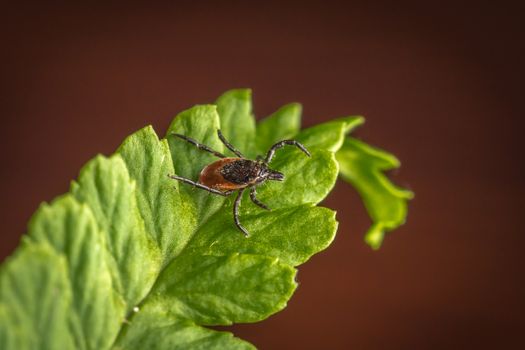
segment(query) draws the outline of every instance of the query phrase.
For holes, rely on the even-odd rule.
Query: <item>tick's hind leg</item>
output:
[[[187,136],[175,133],[170,134],[173,135],[195,146],[201,150],[208,152],[220,158],[226,158],[226,156],[221,153],[216,151],[205,145]]]
[[[233,191],[227,191],[223,192],[218,190],[199,183],[192,180],[177,176],[178,175],[168,175],[169,178],[180,181],[184,183],[189,184],[200,189],[202,189],[214,194],[220,195],[225,197],[230,195]]]
[[[262,208],[267,210],[271,210],[270,208],[263,203],[259,201],[256,197],[257,194],[256,189],[255,187],[252,187],[250,191],[250,197],[253,203]]]
[[[217,133],[219,138],[226,147],[240,158],[244,158],[244,157],[241,152],[228,142],[220,130],[217,130]]]
[[[245,189],[240,189],[235,200],[233,208],[233,215],[235,224],[240,231],[243,232],[246,237],[250,236],[249,235],[249,232],[240,224],[239,217],[239,208],[242,197],[242,195]]]

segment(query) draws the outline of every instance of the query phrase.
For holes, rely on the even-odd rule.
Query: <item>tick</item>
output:
[[[219,138],[224,145],[238,157],[228,157],[197,141],[184,135],[173,133],[171,135],[175,136],[193,145],[201,150],[212,154],[220,159],[204,167],[200,173],[199,180],[195,181],[175,175],[167,175],[172,179],[177,180],[214,194],[226,197],[237,191],[237,195],[233,207],[233,214],[234,222],[238,229],[247,237],[250,233],[241,224],[239,218],[239,208],[244,191],[249,189],[252,202],[263,209],[269,210],[271,209],[257,199],[256,187],[268,180],[279,181],[284,181],[284,174],[278,171],[269,168],[269,164],[274,156],[275,151],[286,145],[292,145],[297,147],[308,156],[311,156],[307,149],[300,143],[294,140],[283,140],[276,143],[269,149],[265,157],[258,156],[256,160],[251,160],[244,157],[241,152],[229,143],[219,129],[217,132]]]

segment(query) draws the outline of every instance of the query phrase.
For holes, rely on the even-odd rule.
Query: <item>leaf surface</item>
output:
[[[32,242],[45,246],[53,250],[56,254],[64,257],[67,264],[68,282],[72,297],[72,301],[70,317],[70,329],[75,341],[75,346],[80,349],[103,349],[109,347],[117,334],[125,313],[124,304],[120,296],[115,292],[108,262],[108,253],[106,249],[105,236],[98,228],[94,215],[89,207],[76,201],[71,195],[67,194],[55,200],[49,205],[43,204],[30,221],[28,239]]]
[[[119,148],[117,152],[123,159],[130,177],[136,184],[136,195],[139,211],[146,230],[156,243],[161,252],[164,264],[181,251],[190,237],[191,227],[195,225],[196,218],[191,215],[190,203],[185,199],[187,198],[167,176],[174,173],[173,165],[167,140],[159,140],[152,127],[145,127],[128,137]]]
[[[257,150],[262,156],[269,150],[272,145],[279,141],[286,139],[292,139],[300,130],[301,113],[302,109],[301,104],[293,103],[284,106],[271,115],[259,122],[257,126],[256,142]]]
[[[160,270],[161,256],[152,236],[147,234],[144,223],[138,208],[136,194],[136,182],[131,179],[122,158],[118,154],[108,158],[98,156],[87,164],[81,171],[77,182],[73,182],[71,189],[72,194],[81,202],[87,203],[92,210],[99,228],[105,235],[112,273],[116,288],[124,297],[128,306],[127,312],[143,298],[152,286]]]
[[[220,115],[220,128],[227,140],[243,154],[248,157],[253,157],[253,143],[256,132],[255,119],[252,112],[251,90],[247,89],[238,89],[228,91],[218,98],[216,102],[218,114]]]
[[[66,349],[75,349],[75,339],[69,328],[72,314],[72,295],[68,277],[67,264],[64,258],[49,248],[42,245],[24,244],[3,264],[0,275],[0,325],[0,349],[7,349]]]

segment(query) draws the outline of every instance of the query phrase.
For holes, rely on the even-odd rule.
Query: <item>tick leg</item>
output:
[[[283,147],[285,145],[292,145],[296,146],[308,156],[312,156],[309,152],[302,144],[297,141],[293,140],[283,140],[276,143],[271,147],[266,156],[265,161],[267,163],[269,163],[272,159],[276,150]]]
[[[252,187],[250,191],[250,197],[253,203],[262,208],[267,210],[271,210],[270,208],[263,203],[259,201],[256,197],[257,192],[255,187]]]
[[[244,158],[244,157],[241,152],[228,142],[220,130],[221,129],[217,130],[218,136],[219,138],[226,147],[240,158]]]
[[[197,141],[187,136],[175,133],[171,133],[171,134],[188,142],[195,146],[201,150],[208,152],[220,158],[226,158],[226,156],[221,153],[216,151],[205,145],[200,143]]]
[[[242,195],[245,189],[240,189],[235,200],[233,208],[233,213],[235,225],[237,226],[239,230],[243,232],[246,237],[250,236],[249,235],[249,232],[240,224],[239,217],[239,212],[238,214],[240,203],[241,203]]]
[[[234,191],[227,191],[223,192],[213,188],[204,185],[189,179],[188,179],[174,175],[168,175],[169,178],[180,181],[184,183],[186,183],[198,188],[201,189],[205,190],[211,193],[223,196],[228,196]]]

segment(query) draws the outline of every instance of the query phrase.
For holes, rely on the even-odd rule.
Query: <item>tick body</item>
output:
[[[251,200],[262,209],[271,210],[256,198],[256,186],[261,184],[268,180],[280,181],[284,180],[284,174],[269,168],[269,164],[274,156],[276,150],[286,145],[293,145],[297,147],[308,156],[311,155],[304,146],[295,140],[283,140],[274,144],[267,153],[265,158],[259,157],[255,160],[246,159],[242,154],[225,139],[220,130],[218,130],[218,137],[228,149],[239,157],[228,157],[193,139],[183,135],[173,133],[173,135],[192,144],[202,150],[211,153],[220,159],[206,166],[200,173],[198,182],[174,175],[167,175],[171,178],[191,185],[217,195],[228,196],[237,190],[237,196],[234,203],[233,210],[234,221],[239,230],[247,236],[250,234],[240,223],[238,212],[243,192],[249,188]]]
[[[257,175],[258,165],[257,163],[249,160],[245,160],[241,158],[224,158],[207,165],[201,172],[199,178],[199,183],[214,188],[221,190],[234,190],[244,188],[253,183]]]

